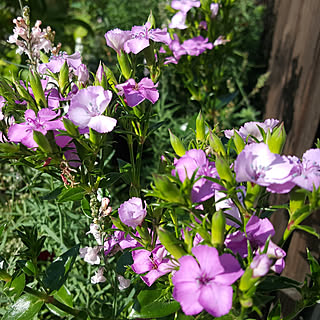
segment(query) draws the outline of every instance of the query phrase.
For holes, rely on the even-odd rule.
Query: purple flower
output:
[[[250,267],[253,271],[252,277],[255,278],[264,276],[268,273],[271,266],[273,262],[272,260],[268,258],[267,254],[263,254],[259,255],[256,255],[250,265]]]
[[[199,24],[199,28],[202,29],[207,30],[207,22],[205,21],[201,21]]]
[[[141,245],[133,238],[128,234],[126,236],[125,232],[121,231],[115,231],[114,233],[105,240],[104,245],[105,255],[112,254],[116,253],[117,251],[122,250],[129,248],[135,248]],[[138,231],[134,236],[139,237]],[[113,224],[112,229],[116,229],[116,228]]]
[[[197,172],[194,178],[197,178],[203,175],[215,178],[218,178],[218,176],[214,163],[208,161],[205,154],[206,153],[202,150],[193,149],[186,152],[180,159],[175,162],[175,170],[172,171],[172,176],[178,174],[180,181],[183,182],[187,178],[191,179],[192,176],[197,169]],[[215,190],[220,190],[223,188],[221,186],[215,183],[204,178],[201,178],[194,183],[191,193],[191,198],[193,202],[202,202],[214,196]]]
[[[222,209],[225,213],[232,216],[240,222],[238,223],[237,223],[227,218],[226,223],[231,226],[238,227],[241,223],[241,216],[239,210],[230,198],[220,201],[218,200],[225,198],[226,194],[222,192],[216,191],[215,194],[215,199],[216,205],[215,203],[216,209],[217,211]],[[240,202],[243,203],[243,196],[242,192],[237,192],[237,196],[238,196]],[[239,189],[242,189],[242,191],[246,191],[244,187],[240,186]]]
[[[168,254],[164,246],[160,245],[151,251],[146,250],[142,249],[140,250],[136,250],[132,251],[132,256],[134,263],[130,266],[134,272],[138,274],[142,274],[147,272],[148,273],[140,278],[149,286],[150,286],[160,277],[167,273],[171,272],[174,267],[169,258],[165,258]]]
[[[125,31],[118,29],[114,29],[109,31],[105,34],[105,38],[108,46],[115,50],[119,56],[121,54],[121,50],[124,51],[124,44],[126,41],[131,39],[131,31]]]
[[[266,253],[269,259],[271,259],[275,260],[275,262],[270,269],[277,273],[281,273],[285,266],[284,256],[285,257],[286,256],[286,252],[278,246],[271,241],[269,241],[268,248]],[[265,247],[266,246],[262,246],[261,248],[260,246],[260,252],[263,252]]]
[[[132,198],[120,205],[120,206],[118,210],[120,220],[126,225],[131,227],[135,229],[137,226],[141,225],[147,213],[147,212],[145,208],[143,208],[143,204],[141,199],[136,197]],[[144,202],[145,207],[146,207],[146,203]]]
[[[81,64],[78,67],[74,72],[78,79],[78,81],[84,84],[89,80],[89,72],[86,66],[87,65]]]
[[[131,53],[137,54],[150,45],[150,40],[157,42],[161,42],[167,44],[171,41],[170,36],[166,28],[162,29],[150,29],[151,25],[148,21],[144,26],[136,26],[132,27],[131,32],[131,37],[129,40],[125,41],[123,46],[126,53]]]
[[[105,110],[110,102],[112,97],[112,92],[108,90],[104,90],[102,86],[90,86],[81,90],[77,94],[72,97],[68,113],[70,119],[73,123],[81,128],[89,127],[100,133],[106,133],[112,131],[115,126],[117,122],[116,119],[102,115]]]
[[[242,276],[243,272],[237,260],[232,255],[228,254],[219,255],[217,249],[206,245],[199,245],[191,250],[195,257],[189,256],[184,256],[179,259],[180,269],[173,275],[172,280],[174,287],[173,296],[180,304],[185,315],[194,315],[200,313],[203,309],[215,317],[219,317],[228,313],[232,306],[233,290],[231,286],[234,282]]]
[[[220,36],[214,41],[213,46],[215,47],[221,45],[223,45],[229,42],[231,40],[226,39],[222,36]]]
[[[61,148],[65,148],[64,151],[64,155],[70,166],[74,167],[78,167],[81,165],[81,161],[78,155],[75,144],[72,141],[71,143],[72,139],[71,137],[62,135],[60,136],[58,131],[54,131],[55,139],[56,144]]]
[[[293,182],[297,184],[298,186],[307,190],[312,191],[315,186],[316,190],[320,185],[320,149],[308,149],[303,155],[302,159],[302,163],[299,167],[300,170],[299,174],[295,175]]]
[[[296,185],[292,182],[293,178],[293,174],[297,171],[296,165],[290,161],[287,157],[281,156],[278,154],[271,153],[267,145],[263,143],[251,143],[253,144],[246,145],[243,151],[238,156],[235,162],[236,182],[241,182],[250,181],[262,186],[266,186],[268,191],[279,193],[287,193]]]
[[[61,120],[52,120],[58,117],[58,114],[51,110],[47,108],[39,110],[37,117],[33,110],[29,109],[25,111],[25,122],[17,124],[13,124],[8,131],[8,137],[10,141],[15,142],[20,142],[26,146],[30,148],[34,148],[38,147],[37,143],[33,140],[33,131],[39,131],[45,136],[49,130],[54,130],[58,129],[60,130],[64,130],[64,126]]]
[[[157,89],[158,84],[154,84],[152,80],[148,78],[144,78],[137,84],[134,79],[130,79],[122,84],[116,85],[116,87],[119,91],[118,93],[120,96],[125,95],[126,101],[129,106],[133,107],[139,104],[146,99],[150,101],[153,105],[159,98],[159,93]]]
[[[279,121],[280,120],[272,119],[266,119],[263,123],[261,122],[248,122],[246,123],[236,131],[243,139],[245,142],[248,137],[248,143],[256,142],[255,141],[252,137],[256,138],[259,142],[263,142],[263,138],[260,131],[258,127],[260,127],[266,134],[269,129],[271,133],[273,129],[278,125]],[[230,130],[225,130],[224,132],[225,136],[229,139],[234,136],[234,129]]]
[[[40,64],[38,70],[39,68],[39,72],[43,74],[44,73],[48,70],[52,72],[52,73],[56,73],[60,72],[61,69],[65,61],[66,61],[70,69],[76,70],[81,64],[81,54],[78,52],[73,53],[75,54],[69,55],[65,52],[63,52],[56,56],[51,56],[51,57],[48,63]]]
[[[217,16],[219,9],[219,4],[217,3],[211,3],[210,7],[211,13],[211,18],[215,18]]]
[[[213,48],[213,44],[209,42],[208,43],[208,38],[204,39],[202,36],[198,36],[191,39],[189,39],[183,42],[181,46],[186,52],[189,55],[194,56],[198,56],[202,53],[207,49],[211,50]]]
[[[246,234],[240,231],[237,231],[231,234],[227,235],[225,242],[225,246],[231,250],[235,253],[239,253],[240,257],[247,257],[247,238],[250,242],[251,247],[255,250],[262,246],[264,246],[269,236],[273,236],[275,234],[273,226],[267,218],[261,219],[256,216],[252,216],[249,220],[246,226]]]
[[[200,1],[186,0],[173,0],[171,3],[171,7],[176,10],[180,10],[172,17],[170,24],[169,23],[169,28],[185,29],[188,27],[185,23],[187,16],[188,11],[193,7],[200,7]]]
[[[194,0],[173,0],[171,3],[171,7],[176,10],[179,10],[185,13],[187,13],[193,7],[200,7],[200,1]]]
[[[187,28],[188,26],[186,25],[187,13],[186,13],[182,11],[178,11],[171,19],[171,21],[168,28],[175,29],[173,28],[182,30]]]

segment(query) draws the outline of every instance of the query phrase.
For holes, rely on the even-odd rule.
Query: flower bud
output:
[[[248,181],[247,184],[246,194],[244,202],[247,209],[252,209],[259,198],[260,193],[262,189],[262,187],[257,184],[251,183],[253,182]]]
[[[112,71],[107,67],[103,64],[103,69],[107,78],[107,80],[109,84],[112,88],[114,90],[115,90],[115,86],[117,83],[117,81]]]
[[[232,184],[234,184],[234,178],[231,170],[229,165],[225,159],[219,156],[217,156],[215,163],[217,171],[219,175],[221,180],[224,180]]]
[[[150,14],[149,14],[147,22],[151,23],[150,24],[150,28],[152,29],[156,28],[156,23],[155,18],[152,12],[152,10],[150,10]]]
[[[225,237],[224,237],[226,221],[224,213],[220,210],[216,212],[215,212],[212,217],[211,228],[211,241],[212,245],[220,247],[222,247],[224,243]]]
[[[175,237],[173,233],[160,227],[157,231],[160,242],[173,257],[178,260],[180,258],[184,255],[188,254],[187,253],[182,246],[180,241]]]
[[[180,191],[176,185],[171,181],[170,181],[168,177],[164,175],[153,174],[154,181],[155,185],[155,189],[158,193],[158,195],[160,198],[169,202],[180,203],[184,203],[184,200],[180,193]]]
[[[33,131],[33,138],[34,140],[38,145],[41,151],[42,151],[45,153],[53,153],[52,148],[48,140],[45,135],[38,131]]]
[[[204,142],[205,140],[205,124],[204,119],[202,115],[201,111],[200,111],[196,119],[196,140],[199,141]]]
[[[253,271],[253,269],[249,266],[245,271],[240,280],[239,289],[243,292],[245,292],[249,290],[256,281],[253,277],[252,279]]]
[[[42,103],[43,107],[47,107],[47,103],[39,75],[37,73],[30,71],[29,74],[29,80],[34,96],[37,103],[38,104]]]
[[[214,133],[210,130],[209,138],[209,142],[210,146],[213,150],[214,151],[220,155],[224,157],[226,156],[226,152],[224,147],[222,143],[220,138]]]
[[[282,152],[284,145],[286,141],[286,134],[283,122],[282,124],[274,129],[273,130],[271,134],[270,131],[268,131],[266,140],[266,144],[267,144],[271,152],[274,153],[280,154]]]
[[[127,81],[130,77],[132,72],[130,65],[130,62],[127,54],[123,52],[120,53],[122,54],[117,54],[117,58],[119,63],[122,74],[125,78]]]
[[[146,203],[145,202],[143,203],[141,199],[136,197],[133,197],[121,204],[118,210],[119,216],[121,222],[130,227],[134,228],[134,229],[141,225],[147,213],[146,207]]]
[[[69,81],[69,68],[67,62],[66,60],[60,70],[59,74],[59,78],[58,82],[61,92],[63,92],[67,85]]]
[[[186,153],[186,151],[182,143],[179,138],[174,135],[169,128],[170,138],[170,142],[172,146],[172,147],[177,155],[181,157]]]
[[[66,118],[63,118],[62,120],[65,128],[68,134],[72,137],[79,137],[80,135],[79,131],[72,121]]]
[[[298,192],[302,190],[300,189],[293,189],[290,193],[290,201],[289,205],[290,211],[290,215],[294,214],[298,209],[302,208],[305,204],[305,200],[306,196],[304,192]]]
[[[236,148],[237,154],[240,154],[244,148],[245,146],[245,142],[244,142],[242,137],[238,134],[238,132],[234,130],[234,133],[233,140]]]

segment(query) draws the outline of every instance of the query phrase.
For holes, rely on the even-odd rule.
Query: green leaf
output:
[[[7,282],[3,289],[3,292],[9,297],[11,297],[18,298],[21,294],[25,286],[25,274],[23,273],[18,276],[12,279],[11,281]]]
[[[67,278],[68,274],[72,268],[77,256],[79,255],[79,245],[77,245],[70,249],[59,257],[53,262],[51,264],[47,269],[43,278],[43,283],[48,289],[52,290],[59,290],[65,282]]]
[[[159,297],[161,297],[163,290],[159,289],[154,290],[144,290],[140,292],[137,298],[136,308],[133,313],[129,314],[131,319],[138,318],[155,318],[164,317],[169,315],[179,310],[181,305],[176,301],[159,301]]]
[[[69,290],[64,286],[63,286],[53,295],[55,299],[64,304],[72,308],[73,306],[73,299],[71,294]],[[46,304],[46,305],[51,312],[56,315],[62,317],[67,316],[68,314],[57,307],[51,304]]]
[[[232,93],[218,98],[216,104],[215,108],[218,110],[222,108],[232,101],[238,94],[238,91],[236,91]]]
[[[53,200],[57,198],[60,194],[64,188],[64,187],[65,186],[61,185],[50,192],[46,194],[39,198],[42,200]]]
[[[81,207],[84,214],[90,217],[91,217],[91,210],[89,201],[84,197],[81,201]]]
[[[281,318],[281,305],[279,302],[270,312],[267,318],[267,320],[280,320]]]
[[[308,248],[307,249],[307,258],[309,262],[310,269],[311,275],[317,274],[319,273],[320,275],[320,267],[319,263],[311,254]]]
[[[294,228],[297,229],[304,231],[318,238],[319,239],[320,239],[320,235],[317,233],[315,229],[309,226],[303,225],[295,225]]]
[[[287,288],[295,288],[299,291],[302,284],[292,279],[280,276],[270,275],[272,276],[267,276],[264,281],[260,284],[259,283],[258,289],[261,291],[269,292]]]
[[[165,302],[155,301],[147,305],[143,306],[139,312],[135,310],[134,312],[130,314],[129,319],[142,318],[150,319],[151,318],[158,318],[167,316],[179,310],[180,306],[180,305],[177,301]]]
[[[2,320],[28,320],[33,319],[33,318],[40,310],[44,302],[44,301],[35,296],[27,294],[25,294],[19,298],[10,308],[3,317]]]
[[[85,193],[85,190],[81,187],[77,187],[75,188],[65,189],[63,190],[58,198],[58,202],[77,201],[78,201],[82,200]]]
[[[3,232],[6,225],[7,224],[2,224],[0,227],[0,237],[1,237]]]
[[[131,252],[127,251],[125,251],[120,257],[117,262],[116,267],[116,273],[123,275],[124,275],[125,271],[126,271],[127,267],[128,266],[132,265],[134,261],[133,261]]]

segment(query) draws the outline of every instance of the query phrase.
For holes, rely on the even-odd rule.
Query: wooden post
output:
[[[274,0],[274,13],[276,17],[276,22],[273,37],[272,49],[269,64],[270,77],[268,81],[268,89],[265,118],[276,118],[284,122],[288,137],[284,152],[284,154],[301,156],[308,149],[314,146],[314,142],[319,129],[320,111],[320,0]],[[314,254],[319,258],[320,248],[320,241],[311,235],[294,232],[290,244],[286,261],[286,267],[282,275],[301,281],[305,280],[305,275],[310,272],[305,258],[305,248],[313,244]],[[272,218],[273,224],[283,229],[286,225],[287,217],[283,212],[276,212]],[[320,220],[320,212],[316,212],[308,222],[319,232]]]

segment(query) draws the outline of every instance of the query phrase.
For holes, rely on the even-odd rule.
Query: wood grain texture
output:
[[[286,154],[294,154],[300,157],[305,151],[313,146],[319,126],[320,116],[320,0],[274,0],[274,13],[276,17],[276,22],[273,36],[272,49],[269,62],[270,77],[267,84],[268,88],[265,118],[277,118],[284,122],[288,137],[284,152]],[[302,282],[309,270],[305,257],[305,248],[312,246],[314,255],[319,258],[320,244],[316,238],[300,232],[295,232],[292,237],[286,261],[286,268],[282,274]],[[283,212],[273,214],[272,221],[275,227],[279,227],[278,234],[284,231],[280,230],[286,227],[287,215]],[[320,225],[320,212],[316,212],[308,222],[310,225],[318,229]],[[275,241],[280,239],[276,236]]]

